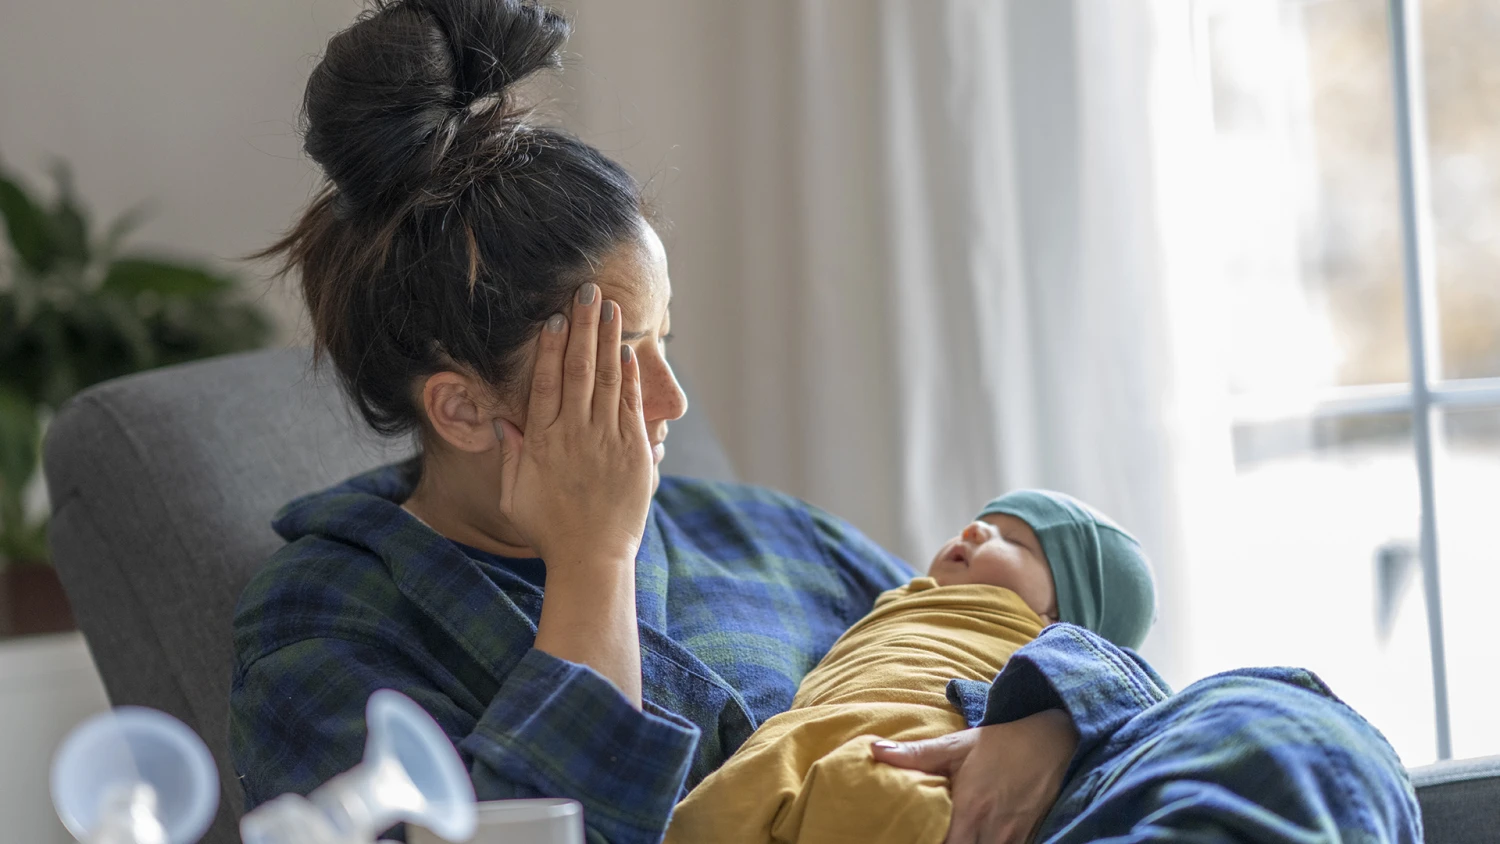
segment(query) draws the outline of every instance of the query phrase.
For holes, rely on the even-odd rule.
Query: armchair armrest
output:
[[[1425,840],[1429,844],[1478,844],[1495,840],[1500,833],[1500,755],[1481,758],[1449,761],[1412,769],[1410,772],[1422,810]]]

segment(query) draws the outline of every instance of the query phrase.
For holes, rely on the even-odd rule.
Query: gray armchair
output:
[[[269,526],[271,515],[287,500],[406,454],[408,449],[366,435],[328,379],[311,371],[305,350],[285,350],[239,355],[132,376],[92,388],[69,402],[53,421],[45,446],[44,464],[54,511],[50,539],[56,565],[113,703],[151,706],[171,713],[199,731],[214,754],[222,777],[220,812],[204,841],[215,844],[235,843],[242,798],[227,757],[227,700],[231,658],[230,621],[240,591],[258,566],[281,544]],[[1500,758],[1435,766],[1415,771],[1430,842],[1464,844],[1500,840]],[[729,479],[733,474],[725,455],[699,414],[675,424],[664,472]]]

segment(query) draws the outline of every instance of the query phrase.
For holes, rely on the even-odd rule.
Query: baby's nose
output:
[[[981,544],[987,540],[986,524],[982,522],[976,521],[969,524],[963,531],[961,535],[964,541],[975,544]]]

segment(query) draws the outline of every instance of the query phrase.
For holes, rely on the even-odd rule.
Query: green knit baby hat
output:
[[[1016,490],[988,503],[976,518],[994,514],[1007,514],[1025,521],[1037,535],[1052,571],[1060,620],[1085,627],[1117,645],[1130,648],[1139,648],[1155,620],[1155,590],[1150,564],[1138,541],[1108,518],[1071,496],[1046,490]]]

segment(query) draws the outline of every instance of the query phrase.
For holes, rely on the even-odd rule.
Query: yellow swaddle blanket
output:
[[[802,682],[790,710],[768,719],[723,766],[700,783],[676,808],[665,838],[666,844],[827,844],[831,842],[941,844],[949,826],[951,802],[946,778],[875,763],[869,745],[879,738],[906,741],[929,738],[964,729],[968,725],[945,696],[950,678],[992,681],[1014,652],[1040,634],[1043,622],[1012,590],[988,585],[939,586],[932,578],[919,577],[902,587],[882,593],[871,612],[849,629]]]

